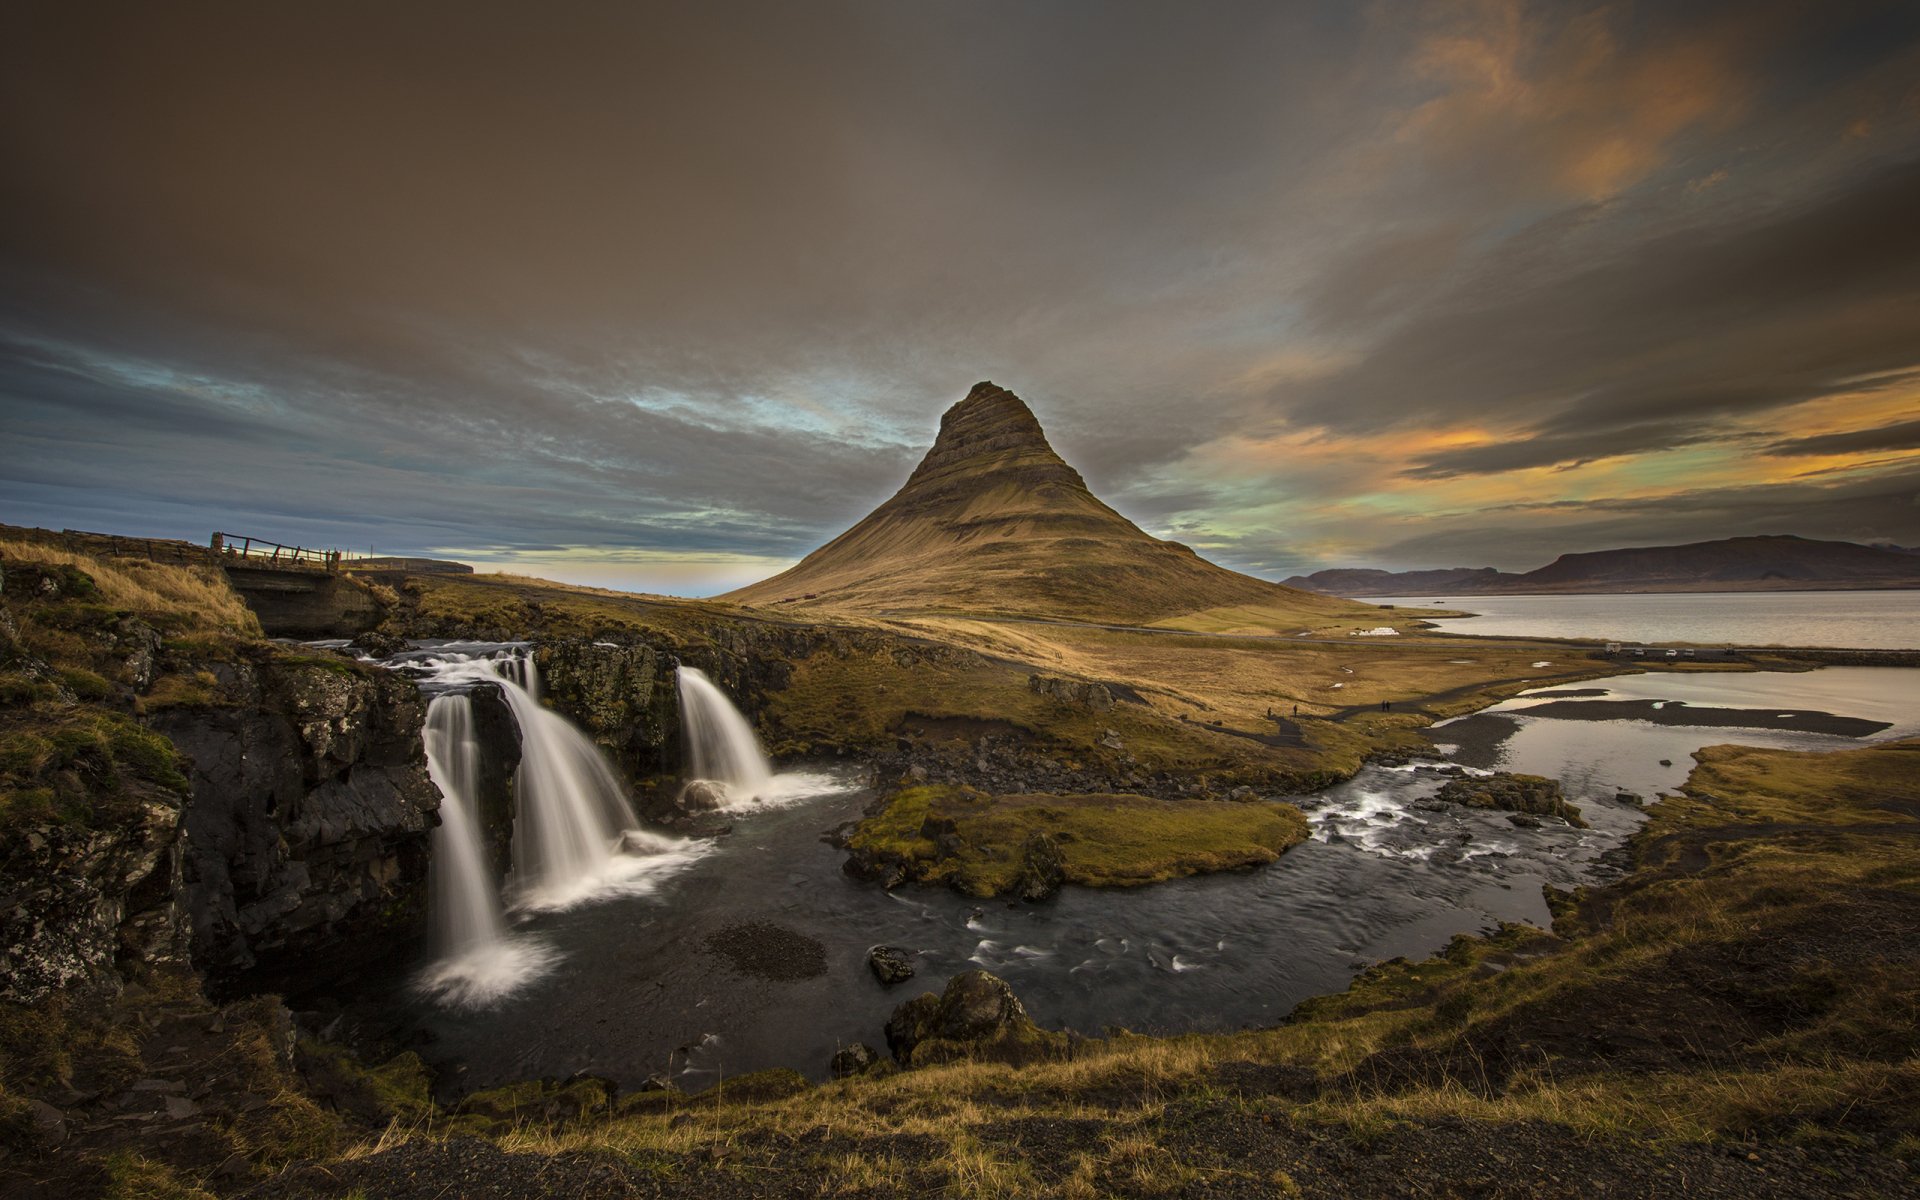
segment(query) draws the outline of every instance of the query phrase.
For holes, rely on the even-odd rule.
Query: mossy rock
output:
[[[1566,800],[1558,781],[1537,775],[1501,772],[1487,777],[1462,777],[1449,780],[1436,796],[1438,800],[1473,807],[1560,818],[1576,828],[1588,827],[1578,808]]]
[[[733,1103],[764,1103],[785,1099],[809,1090],[813,1085],[800,1073],[791,1069],[778,1068],[754,1072],[726,1079],[695,1095],[692,1099],[722,1101]]]
[[[983,970],[970,970],[952,978],[941,994],[925,993],[898,1006],[886,1025],[887,1043],[896,1061],[914,1067],[964,1060],[1002,1062],[1018,1065],[1063,1059],[1069,1054],[1070,1040],[1066,1034],[1045,1030],[1034,1023],[1007,982]]]
[[[311,1040],[299,1043],[296,1060],[298,1070],[318,1099],[373,1125],[383,1125],[396,1118],[411,1119],[427,1116],[435,1111],[431,1093],[431,1074],[414,1052],[404,1052],[375,1067],[367,1067],[345,1048]]]
[[[1259,801],[1167,800],[1127,794],[993,796],[964,786],[928,785],[903,789],[872,811],[848,836],[848,873],[894,886],[906,881],[943,882],[978,898],[1005,895],[1042,899],[1063,882],[1087,886],[1136,886],[1199,873],[1264,865],[1309,836],[1306,819],[1292,804]]]
[[[474,1093],[461,1100],[454,1113],[455,1128],[493,1132],[528,1123],[562,1124],[605,1115],[613,1109],[614,1087],[609,1081],[595,1077],[583,1077],[563,1083],[549,1080],[524,1081]]]

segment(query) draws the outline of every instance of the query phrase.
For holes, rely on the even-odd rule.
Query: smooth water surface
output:
[[[1920,590],[1892,591],[1458,596],[1366,597],[1371,602],[1405,608],[1436,607],[1467,611],[1475,616],[1440,620],[1441,631],[1474,635],[1579,638],[1651,643],[1682,642],[1712,645],[1920,649]]]

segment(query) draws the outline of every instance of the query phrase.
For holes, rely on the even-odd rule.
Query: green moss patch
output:
[[[848,849],[867,874],[950,884],[964,893],[984,897],[1014,892],[1031,857],[1028,848],[1037,836],[1056,848],[1063,881],[1093,887],[1136,886],[1199,873],[1263,865],[1308,836],[1307,822],[1298,809],[1285,803],[1187,800],[1168,801],[1135,795],[989,795],[969,788],[934,785],[905,789],[860,823],[848,840]]]

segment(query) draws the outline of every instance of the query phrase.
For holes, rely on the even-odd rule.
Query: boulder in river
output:
[[[683,813],[707,812],[723,807],[726,802],[726,795],[721,785],[705,780],[692,780],[683,787],[676,798],[676,807]]]
[[[880,982],[890,986],[912,978],[916,972],[906,951],[894,946],[877,945],[868,950],[867,963],[871,971]]]
[[[1576,807],[1566,800],[1557,781],[1540,776],[1502,772],[1489,776],[1452,779],[1436,795],[1437,800],[1472,807],[1559,818],[1576,827],[1585,828],[1587,824]]]

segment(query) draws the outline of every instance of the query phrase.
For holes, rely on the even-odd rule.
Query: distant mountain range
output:
[[[983,381],[943,415],[935,443],[900,491],[858,523],[787,571],[720,598],[754,606],[787,606],[790,612],[999,614],[1145,623],[1214,608],[1254,608],[1293,626],[1369,616],[1361,606],[1237,573],[1207,561],[1184,544],[1152,538],[1092,494],[1077,471],[1055,453],[1033,413],[1015,393]]]
[[[1920,552],[1906,548],[1775,535],[1739,537],[1680,545],[1620,549],[1562,555],[1552,563],[1527,573],[1509,573],[1490,568],[1454,568],[1397,572],[1372,569],[1329,569],[1284,580],[1287,586],[1344,597],[1483,594],[1828,590],[1920,588]]]

